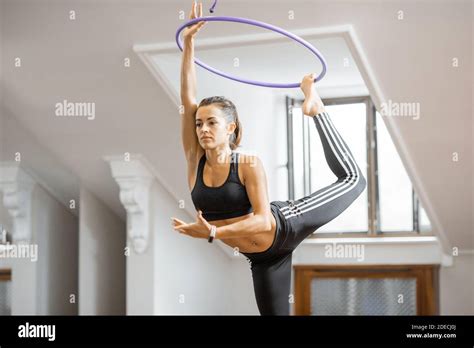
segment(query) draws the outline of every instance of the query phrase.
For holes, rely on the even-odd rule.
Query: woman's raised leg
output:
[[[366,187],[366,181],[349,148],[335,127],[328,113],[324,111],[312,116],[322,143],[327,164],[337,177],[337,181],[332,184],[322,188],[311,194],[295,201],[287,201],[289,205],[281,209],[290,228],[290,232],[285,242],[284,248],[294,249],[307,237],[313,232],[339,215],[351,205]]]

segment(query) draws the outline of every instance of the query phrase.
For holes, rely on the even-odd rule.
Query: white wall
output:
[[[3,141],[4,143],[3,132],[3,56],[4,55],[0,54],[0,157],[1,159],[2,147],[4,146]],[[3,52],[3,17],[4,13],[3,8],[3,2],[0,2],[0,52]]]
[[[0,204],[0,224],[7,230],[10,235],[12,230],[13,225],[12,224],[12,220],[10,215],[6,209],[3,205],[4,204]],[[3,194],[4,193],[0,192],[0,202],[3,202]],[[1,234],[1,230],[0,232]]]
[[[2,114],[3,104],[3,56],[4,55],[0,54],[0,149],[2,146],[2,118],[3,112]],[[3,52],[3,17],[4,13],[3,8],[3,2],[0,2],[0,52]]]
[[[80,193],[79,216],[79,315],[125,315],[125,251],[126,227],[125,222],[118,217],[92,193],[83,188]]]
[[[155,269],[156,265],[155,252],[153,245],[155,237],[152,233],[148,238],[148,247],[145,253],[139,254],[135,253],[128,237],[127,240],[127,247],[130,252],[126,259],[126,315],[153,315],[156,311],[156,301],[155,276]],[[160,281],[167,281],[164,276]]]
[[[171,223],[171,217],[175,217],[187,222],[195,222],[195,216],[191,217],[180,207],[179,202],[173,197],[160,185],[156,184],[152,189],[153,233],[153,246],[155,250],[154,269],[154,314],[168,314],[205,315],[232,314],[239,311],[240,301],[234,301],[233,294],[244,290],[249,284],[243,284],[233,281],[241,269],[232,269],[232,261],[216,243],[209,244],[206,239],[197,239],[181,234],[173,229]],[[235,262],[244,263],[243,259]]]
[[[232,272],[233,276],[231,280],[232,282],[232,311],[225,314],[238,315],[260,315],[258,309],[255,297],[252,276],[249,263],[243,259],[233,261],[229,268],[229,273]]]
[[[38,282],[38,277],[39,269],[38,264],[27,259],[3,259],[5,267],[11,269],[11,315],[38,315],[41,307],[42,313],[40,314],[47,314],[44,308],[50,304],[44,302],[40,305],[40,301],[45,301],[44,293],[45,292],[39,289],[45,287],[44,283],[40,285]]]
[[[37,260],[29,258],[0,258],[0,268],[12,268],[12,315],[77,315],[77,271],[78,267],[77,258],[77,218],[73,215],[62,205],[45,191],[40,185],[35,185],[32,196],[32,215],[31,219],[32,231],[32,237],[28,244],[31,248],[37,246]],[[76,303],[70,303],[70,294],[76,297]],[[2,201],[0,201],[1,210],[5,210]]]
[[[77,303],[70,303],[70,295],[75,294],[77,300],[78,280],[78,222],[76,217],[41,187],[37,185],[33,194],[32,220],[35,243],[38,243],[37,282],[37,310],[35,314],[46,315],[77,315]],[[15,277],[14,270],[11,277]]]
[[[452,267],[440,267],[440,315],[474,315],[474,274],[473,270],[474,260],[474,253],[466,253],[453,257],[454,262]]]

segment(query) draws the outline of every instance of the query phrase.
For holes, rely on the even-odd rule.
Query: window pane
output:
[[[367,149],[366,142],[366,107],[365,103],[357,103],[353,104],[329,105],[325,107],[335,127],[349,148],[359,166],[363,172],[366,178]],[[317,230],[318,233],[341,232],[355,232],[368,231],[368,205],[367,188],[346,210],[334,219]],[[320,138],[314,123],[309,124],[310,138],[311,193],[319,189],[335,182],[338,178],[332,172],[329,167],[326,160]]]
[[[11,281],[0,281],[0,315],[5,316],[7,315],[11,315]]]
[[[292,115],[291,114],[292,119],[293,135],[293,164],[294,186],[294,196],[299,198],[304,196],[304,170],[303,147],[303,129],[302,125],[303,117],[302,113],[301,108],[293,108]]]
[[[390,232],[413,231],[413,215],[412,192],[412,185],[382,118],[380,114],[376,111],[377,143],[378,177],[379,193],[380,226],[382,232]]]

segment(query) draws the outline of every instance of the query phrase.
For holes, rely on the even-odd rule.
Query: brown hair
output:
[[[200,103],[198,107],[207,106],[207,105],[216,104],[219,106],[225,116],[227,123],[235,122],[236,126],[234,133],[230,135],[229,143],[232,150],[236,149],[239,145],[241,140],[242,134],[242,127],[238,115],[237,110],[233,102],[222,96],[214,96],[212,97],[204,98]]]

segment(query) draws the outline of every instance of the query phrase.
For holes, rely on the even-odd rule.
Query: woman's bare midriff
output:
[[[233,248],[238,248],[238,251],[244,253],[251,253],[262,252],[268,249],[272,245],[275,235],[276,228],[276,224],[275,217],[271,213],[271,230],[267,232],[258,233],[252,236],[249,236],[237,238],[233,238],[219,239],[227,245]],[[210,221],[210,223],[218,227],[234,223],[248,218],[254,215],[251,212],[250,214],[228,219]]]

